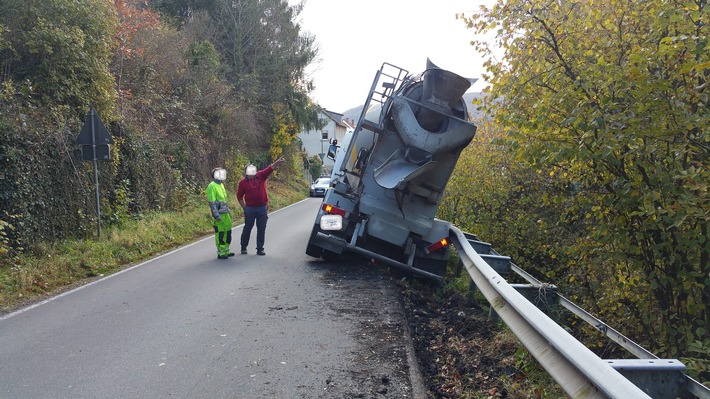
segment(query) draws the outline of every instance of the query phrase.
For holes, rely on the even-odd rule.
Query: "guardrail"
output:
[[[604,398],[625,399],[648,398],[660,399],[675,398],[688,392],[702,399],[710,399],[710,389],[684,374],[686,368],[680,361],[673,359],[660,359],[582,309],[555,291],[555,286],[543,284],[512,263],[509,257],[503,256],[494,251],[490,245],[452,226],[450,237],[475,287],[479,289],[491,305],[491,309],[501,318],[527,349],[571,398]],[[551,296],[554,301],[595,327],[640,359],[602,359],[577,340],[533,303],[532,296],[539,297],[542,293],[547,299]],[[529,285],[510,284],[501,276],[511,270],[524,278]]]

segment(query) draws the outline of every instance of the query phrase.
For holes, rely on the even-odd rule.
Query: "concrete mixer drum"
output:
[[[423,276],[437,278],[445,272],[448,255],[448,223],[435,218],[441,197],[460,154],[474,136],[476,128],[468,119],[467,107],[462,97],[473,81],[437,67],[428,60],[426,71],[416,76],[410,76],[407,71],[387,63],[377,72],[362,113],[353,132],[345,137],[336,157],[332,175],[333,183],[322,203],[306,251],[310,256],[331,258],[347,250]]]

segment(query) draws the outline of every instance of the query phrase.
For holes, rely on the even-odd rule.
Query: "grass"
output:
[[[213,233],[211,219],[207,205],[202,198],[196,198],[184,210],[150,212],[102,229],[102,239],[69,239],[50,244],[38,244],[33,250],[11,259],[0,267],[0,312],[8,312],[20,306],[61,292],[87,282],[95,278],[113,273],[157,255]],[[296,202],[307,196],[307,187],[293,183],[289,184],[276,180],[269,182],[270,209],[275,210]],[[243,216],[241,209],[232,196],[230,203],[234,224],[240,224]]]
[[[479,392],[473,389],[466,390],[461,399],[490,399],[504,396],[513,399],[539,398],[539,399],[568,397],[563,390],[521,343],[505,324],[490,317],[491,305],[479,289],[471,290],[471,279],[464,267],[457,276],[459,256],[454,249],[449,261],[446,284],[443,288],[443,298],[448,298],[455,294],[465,298],[470,303],[475,303],[480,310],[482,315],[488,315],[492,335],[486,343],[480,343],[500,354],[499,367],[504,373],[496,377],[500,385],[494,390]],[[460,346],[476,345],[474,340],[465,338]],[[476,350],[462,350],[455,356],[460,358],[465,353],[477,353]],[[440,335],[447,334],[443,330]]]

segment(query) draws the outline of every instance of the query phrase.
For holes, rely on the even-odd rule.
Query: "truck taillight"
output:
[[[447,246],[449,244],[449,240],[447,236],[434,243],[430,245],[425,249],[425,254],[429,254]]]
[[[330,204],[323,204],[322,209],[327,213],[336,215],[345,216],[346,212],[345,210],[341,209]]]

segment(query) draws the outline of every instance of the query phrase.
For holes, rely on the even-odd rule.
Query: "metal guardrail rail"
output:
[[[452,226],[450,237],[473,283],[482,293],[491,305],[491,309],[500,317],[528,350],[571,398],[606,398],[623,399],[652,398],[657,399],[674,398],[681,393],[689,392],[702,399],[710,399],[710,390],[684,374],[685,366],[675,359],[660,359],[596,318],[556,292],[553,286],[543,284],[511,262],[510,258],[497,253],[486,243]],[[555,301],[601,331],[608,337],[640,359],[601,359],[550,318],[525,295],[531,293],[538,296],[543,293],[547,296],[553,293]],[[528,281],[530,285],[509,284],[501,275],[511,270]]]
[[[642,368],[644,364],[657,364],[656,361],[663,361],[670,370],[678,366],[665,359],[660,359],[654,354],[642,347],[599,319],[595,317],[559,293],[555,292],[556,298],[555,302],[574,314],[581,319],[594,327],[610,339],[640,359],[648,359],[645,361],[640,360],[636,361],[636,365]],[[690,393],[701,399],[710,399],[710,389],[701,384],[697,381],[682,373],[682,381],[677,381],[680,388],[684,387]],[[512,271],[526,280],[534,287],[544,287],[545,284],[536,279],[513,263],[510,266]],[[611,365],[621,365],[623,361],[617,360]],[[681,374],[685,369],[681,370]]]

